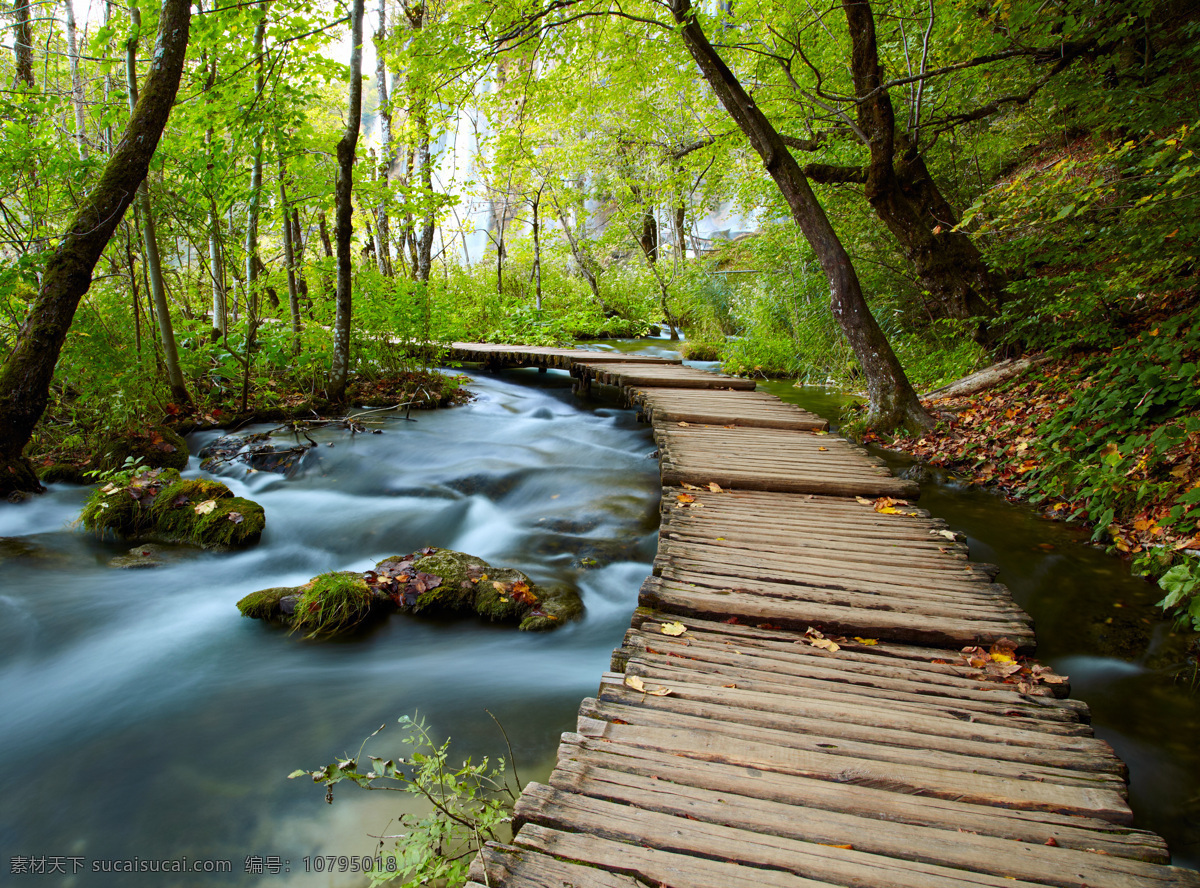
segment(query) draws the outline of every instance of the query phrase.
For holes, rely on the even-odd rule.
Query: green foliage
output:
[[[1200,491],[1183,489],[1181,478],[1170,471],[1188,436],[1200,433],[1200,388],[1195,384],[1200,353],[1200,326],[1176,316],[1108,354],[1097,355],[1081,366],[1076,377],[1054,380],[1046,391],[1063,399],[1063,407],[1039,430],[1042,465],[1034,479],[1047,496],[1070,496],[1084,501],[1088,518],[1096,524],[1095,539],[1103,537],[1115,517],[1129,515],[1148,500],[1167,500],[1171,511],[1157,523],[1181,532],[1194,531]]]
[[[1200,632],[1200,556],[1187,556],[1185,561],[1173,567],[1159,578],[1158,585],[1169,594],[1157,604],[1168,611],[1174,611],[1181,623],[1189,623],[1193,631]]]
[[[467,758],[458,768],[450,764],[450,739],[437,743],[424,719],[405,716],[398,720],[404,731],[401,741],[405,755],[391,760],[369,755],[370,770],[361,770],[362,747],[357,756],[336,761],[315,770],[295,770],[288,777],[306,776],[326,787],[326,800],[333,803],[333,786],[347,780],[364,789],[396,791],[424,801],[431,810],[423,816],[403,814],[395,848],[388,852],[396,867],[372,874],[372,885],[397,881],[401,888],[422,888],[429,885],[459,886],[465,884],[471,860],[486,841],[504,841],[520,787],[507,784],[504,758],[492,764],[487,757],[476,763]]]

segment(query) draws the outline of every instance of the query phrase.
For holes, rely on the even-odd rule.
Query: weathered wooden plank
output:
[[[827,494],[853,496],[892,496],[916,498],[920,488],[913,482],[885,476],[871,476],[865,473],[861,480],[823,479],[817,476],[802,477],[798,475],[779,477],[765,477],[758,473],[723,467],[715,463],[711,465],[679,465],[663,461],[660,476],[664,484],[680,485],[684,483],[701,484],[716,483],[723,487],[745,490],[760,490],[784,492]]]
[[[1087,726],[1073,720],[1074,713],[1069,710],[1037,705],[1037,697],[1023,698],[999,685],[990,699],[974,699],[953,694],[938,694],[892,690],[804,677],[796,678],[739,665],[716,664],[700,661],[678,665],[676,659],[649,655],[638,655],[627,660],[624,673],[669,686],[674,681],[690,681],[698,684],[767,693],[796,693],[815,700],[823,700],[836,707],[846,699],[871,701],[903,711],[919,713],[944,712],[953,717],[985,724],[1011,723],[1014,727],[1052,732],[1075,736],[1091,736]]]
[[[645,847],[642,843],[617,842],[591,835],[558,831],[528,823],[514,841],[523,847],[627,875],[631,878],[630,888],[644,888],[649,884],[661,888],[732,888],[736,886],[759,886],[763,888],[825,888],[833,883],[804,878],[773,868],[743,866],[725,859],[703,858]]]
[[[580,710],[581,715],[633,727],[721,737],[726,742],[750,742],[811,756],[810,765],[822,757],[832,760],[822,767],[835,772],[866,767],[879,774],[882,766],[895,775],[911,768],[921,769],[908,778],[913,781],[938,774],[937,781],[949,776],[952,784],[965,777],[977,783],[987,778],[991,793],[1001,798],[1022,797],[1020,786],[1033,781],[1040,786],[1082,791],[1109,791],[1124,799],[1125,787],[1123,776],[1106,771],[1086,771],[1031,762],[1006,760],[977,754],[979,750],[949,752],[940,750],[888,745],[882,734],[878,742],[862,741],[812,725],[799,725],[795,731],[786,726],[786,717],[774,726],[757,724],[767,718],[736,720],[739,713],[715,707],[709,718],[697,713],[702,707],[669,697],[645,696],[644,700],[632,699],[631,703],[585,699]]]
[[[989,681],[980,670],[953,667],[938,671],[919,668],[909,662],[878,660],[844,649],[834,652],[809,644],[798,632],[794,643],[762,646],[725,641],[688,632],[680,638],[662,634],[658,625],[646,623],[645,630],[627,633],[625,643],[636,656],[656,653],[676,659],[745,665],[791,677],[809,676],[832,682],[849,683],[889,690],[911,689],[932,694],[954,694],[972,699],[994,699],[998,690],[1004,690],[1019,698],[1015,684]]]
[[[646,687],[669,687],[672,699],[703,705],[725,706],[751,712],[738,712],[739,719],[754,719],[753,713],[768,714],[767,724],[809,724],[821,731],[848,731],[850,736],[865,740],[882,730],[887,738],[896,732],[896,745],[906,744],[920,748],[987,748],[987,754],[1018,760],[1020,756],[1049,754],[1064,765],[1118,771],[1123,767],[1108,743],[1095,737],[1050,733],[1021,725],[967,721],[944,710],[913,711],[844,695],[836,707],[821,699],[770,691],[703,683],[651,675]],[[624,685],[625,674],[607,673],[601,684],[600,699],[621,699],[631,703],[641,702],[637,691]],[[1054,763],[1048,759],[1040,758],[1043,763]]]
[[[715,717],[750,728],[760,727],[802,734],[820,741],[843,740],[866,746],[944,752],[967,757],[1086,772],[1115,774],[1123,781],[1127,768],[1102,741],[1094,740],[1084,749],[1072,749],[1067,742],[1053,745],[1046,743],[1007,744],[984,728],[960,733],[948,730],[930,735],[929,729],[950,727],[931,719],[899,719],[865,724],[839,717],[840,713],[822,712],[820,706],[810,706],[799,712],[793,707],[782,707],[764,694],[747,699],[752,692],[723,688],[702,690],[673,681],[645,681],[646,690],[670,689],[670,696],[657,696],[630,688],[620,680],[602,682],[598,698],[600,702],[635,706],[702,718]]]
[[[1093,785],[1074,785],[1018,779],[822,753],[720,734],[714,731],[598,722],[581,721],[579,733],[599,739],[666,751],[699,761],[715,761],[763,770],[888,789],[895,792],[914,793],[999,807],[1012,807],[1097,817],[1128,825],[1133,818],[1120,788],[1099,780]]]
[[[904,649],[909,647],[864,638],[860,641],[839,635],[840,650],[832,652],[813,645],[800,633],[758,628],[741,624],[729,624],[689,618],[678,621],[686,628],[686,635],[677,642],[716,650],[733,649],[758,655],[786,659],[797,656],[826,663],[840,663],[858,673],[868,673],[934,683],[948,682],[976,684],[985,677],[981,670],[971,666],[960,652],[934,648],[914,648],[915,656],[905,656]],[[677,620],[646,611],[636,614],[634,627],[626,632],[625,643],[638,646],[640,638],[646,642],[662,640],[661,623]],[[1062,683],[1052,670],[1042,666],[1043,674],[1051,676],[1050,685]]]
[[[620,842],[644,842],[666,850],[786,871],[805,878],[818,878],[842,885],[869,885],[875,888],[963,888],[967,886],[990,886],[996,888],[1033,885],[1025,881],[892,858],[736,828],[613,803],[537,785],[518,804],[517,816],[533,825],[597,836]]]
[[[812,571],[821,576],[844,576],[848,578],[876,579],[883,578],[894,584],[927,588],[933,583],[948,589],[963,586],[991,585],[993,576],[968,562],[949,558],[925,557],[917,558],[894,554],[889,557],[877,555],[848,560],[843,552],[828,553],[805,547],[786,548],[737,546],[720,539],[693,539],[676,540],[660,537],[659,558],[665,561],[676,559],[699,560],[758,571],[754,574],[768,580],[783,573],[794,575],[802,582]]]
[[[982,806],[962,801],[893,792],[883,789],[775,773],[768,780],[758,770],[714,761],[706,762],[702,768],[681,755],[614,742],[598,742],[577,734],[564,734],[555,772],[565,783],[564,788],[574,788],[577,772],[587,777],[595,768],[724,793],[732,793],[819,812],[829,811],[855,816],[868,821],[879,820],[1043,845],[1053,840],[1061,847],[1096,852],[1163,864],[1169,859],[1164,841],[1155,834],[1087,816]]]
[[[778,626],[802,630],[814,625],[832,633],[955,647],[974,645],[988,646],[1004,637],[1011,639],[1022,649],[1033,649],[1034,636],[1028,622],[959,619],[901,612],[897,610],[872,610],[736,593],[724,594],[688,587],[685,592],[677,585],[651,578],[643,586],[638,598],[641,606],[688,615],[703,615],[720,619],[737,618],[752,622],[767,622]]]
[[[723,575],[709,575],[692,561],[678,562],[660,559],[654,562],[654,572],[664,584],[685,595],[696,589],[717,594],[755,595],[764,598],[916,614],[925,614],[986,620],[990,619],[1028,623],[1030,619],[1020,609],[999,597],[973,596],[956,590],[951,594],[918,586],[909,587],[899,586],[892,589],[860,588],[852,577],[810,578],[810,582],[766,580],[750,575],[753,569],[739,570],[737,566],[722,566]],[[908,587],[914,591],[906,595]]]
[[[815,810],[728,792],[717,792],[676,782],[570,762],[556,769],[550,780],[553,790],[539,787],[530,794],[538,823],[549,826],[564,826],[553,821],[559,793],[569,792],[649,811],[833,847],[845,845],[863,853],[1070,888],[1084,884],[1097,888],[1131,888],[1161,884],[1179,884],[1175,872],[1146,862],[1039,843],[1019,842],[986,835],[973,835],[956,826],[951,830],[888,821],[885,815],[869,819],[840,811]]]
[[[569,862],[525,848],[489,842],[472,863],[466,888],[642,888],[630,876]]]

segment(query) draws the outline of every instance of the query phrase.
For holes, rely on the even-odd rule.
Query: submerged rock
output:
[[[80,514],[83,526],[102,535],[109,531],[122,538],[184,543],[205,548],[220,548],[248,546],[258,542],[265,526],[265,517],[262,507],[250,500],[234,496],[227,486],[219,482],[203,479],[184,479],[174,469],[153,469],[137,473],[126,483],[111,482],[94,491]]]
[[[313,636],[333,636],[353,631],[371,617],[390,611],[441,616],[477,615],[490,621],[514,624],[525,631],[549,630],[581,615],[584,607],[578,593],[564,585],[542,590],[524,572],[511,568],[497,568],[476,557],[452,550],[429,548],[380,561],[374,569],[361,574],[350,572],[323,575],[300,587],[276,587],[249,594],[237,603],[242,615],[279,623]]]
[[[145,544],[131,548],[126,555],[114,557],[108,562],[109,566],[121,569],[130,569],[153,568],[162,566],[166,563],[163,557],[163,548],[154,544]]]
[[[201,467],[207,470],[217,469],[220,465],[236,462],[246,464],[251,470],[273,473],[291,477],[298,472],[309,453],[315,448],[299,444],[286,448],[269,442],[269,433],[259,433],[244,436],[228,435],[215,439],[200,450]]]

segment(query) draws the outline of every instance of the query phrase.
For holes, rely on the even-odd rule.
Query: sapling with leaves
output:
[[[510,783],[505,759],[500,757],[494,765],[488,757],[474,763],[469,758],[456,768],[450,762],[450,738],[438,744],[424,718],[404,716],[397,720],[404,732],[399,743],[407,749],[402,757],[386,759],[368,754],[369,766],[365,771],[361,765],[366,744],[386,728],[385,724],[365,739],[357,754],[312,770],[294,770],[288,778],[307,776],[326,788],[326,801],[332,805],[334,785],[348,780],[363,789],[399,792],[422,801],[429,810],[426,815],[402,814],[398,821],[403,832],[380,837],[379,849],[395,864],[372,874],[372,885],[386,883],[417,888],[431,884],[464,885],[470,863],[487,841],[505,841],[512,819],[512,808],[520,794],[521,784],[514,764]],[[511,764],[512,751],[502,725],[496,722],[505,738]],[[394,840],[393,848],[386,847],[387,840]]]

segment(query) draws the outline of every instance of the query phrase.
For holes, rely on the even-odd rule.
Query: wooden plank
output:
[[[645,687],[670,687],[672,700],[746,710],[737,716],[744,721],[755,717],[755,713],[770,714],[766,724],[800,725],[812,722],[822,730],[843,732],[864,741],[880,730],[886,738],[895,733],[897,744],[953,750],[965,746],[988,747],[988,754],[1018,760],[1019,756],[1047,751],[1065,766],[1076,761],[1079,768],[1119,771],[1123,767],[1108,743],[1095,737],[1049,733],[1020,725],[983,723],[954,717],[945,711],[911,711],[847,696],[835,707],[820,699],[762,690],[692,682],[675,678],[656,678],[652,673]],[[621,699],[630,703],[641,702],[635,690],[624,685],[624,674],[608,673],[600,684],[600,699]]]
[[[659,558],[654,562],[654,571],[663,584],[682,594],[687,594],[693,589],[718,594],[756,595],[766,599],[779,599],[892,612],[919,613],[940,616],[1028,623],[1030,618],[1014,605],[1005,603],[1003,598],[963,594],[960,590],[931,590],[921,586],[908,587],[898,586],[886,591],[859,587],[853,579],[813,577],[806,585],[797,581],[769,581],[748,575],[753,570],[742,570],[739,577],[737,566],[721,567],[727,573],[715,576],[706,573],[692,562],[677,563]],[[864,632],[842,633],[861,636]],[[907,588],[912,588],[912,594],[906,594]]]
[[[1005,690],[1020,700],[1016,684],[988,680],[980,670],[954,668],[944,671],[931,671],[900,661],[877,661],[845,649],[832,652],[810,644],[798,633],[797,640],[789,645],[758,645],[724,642],[691,634],[679,637],[664,635],[652,623],[646,631],[628,633],[625,644],[635,656],[657,655],[676,660],[744,665],[791,678],[809,676],[832,682],[849,683],[891,691],[910,690],[935,695],[953,695],[971,699],[995,699],[998,690]]]
[[[489,841],[472,863],[468,876],[471,880],[465,888],[590,888],[642,888],[630,876],[565,861],[524,848]]]
[[[991,808],[960,801],[893,792],[874,787],[835,783],[799,776],[774,773],[769,780],[759,771],[713,761],[698,768],[691,760],[675,754],[618,743],[597,742],[578,734],[564,734],[552,780],[564,781],[563,789],[578,786],[576,774],[581,772],[586,780],[598,768],[721,793],[731,793],[805,809],[843,813],[868,821],[879,820],[1043,845],[1053,839],[1060,847],[1108,854],[1149,862],[1166,863],[1169,859],[1164,841],[1154,834],[1090,817],[1006,808]]]
[[[559,831],[528,823],[514,840],[521,847],[631,876],[630,888],[646,888],[649,884],[659,888],[733,888],[737,886],[760,886],[764,888],[824,888],[834,883],[805,878],[772,868],[742,866],[729,860],[700,858],[647,847],[640,843],[617,842],[591,835]]]
[[[1032,649],[1034,636],[1029,624],[996,620],[974,621],[887,610],[869,611],[858,608],[733,593],[724,595],[695,588],[684,591],[677,585],[651,578],[643,586],[638,598],[641,606],[687,615],[703,615],[720,619],[737,618],[752,622],[768,622],[774,625],[802,630],[813,625],[831,633],[958,647],[977,645],[988,646],[1002,638],[1008,637],[1022,649]]]
[[[698,761],[714,761],[782,773],[963,801],[977,804],[1091,816],[1127,826],[1133,817],[1119,788],[1097,780],[1097,785],[1067,785],[962,772],[828,754],[723,735],[712,731],[622,724],[581,722],[579,733],[594,738],[670,752]]]
[[[663,462],[660,477],[664,484],[706,484],[714,482],[725,488],[782,492],[828,494],[851,496],[886,496],[916,498],[920,489],[914,482],[882,476],[872,477],[866,475],[860,480],[844,481],[813,476],[764,477],[759,474],[722,467],[718,464],[678,465]]]
[[[838,848],[630,807],[534,784],[518,803],[517,816],[531,826],[583,833],[621,842],[646,843],[665,850],[785,871],[804,878],[817,878],[841,885],[868,885],[874,888],[944,888],[1030,886],[1030,882],[874,855],[850,849]],[[525,826],[515,841],[523,844]]]
[[[867,724],[837,717],[840,713],[821,711],[818,705],[798,713],[794,708],[775,705],[778,698],[737,689],[699,689],[674,681],[645,681],[647,691],[669,689],[670,696],[655,696],[626,686],[620,679],[602,682],[598,698],[601,703],[612,703],[697,717],[718,717],[740,726],[788,731],[820,739],[819,744],[830,741],[852,741],[844,747],[851,750],[854,744],[950,753],[975,758],[1087,772],[1115,774],[1123,781],[1127,768],[1102,741],[1092,740],[1087,748],[1071,748],[1069,741],[1052,744],[1043,735],[1041,744],[1009,744],[983,728],[957,735],[948,731],[930,735],[929,728],[949,727],[932,719],[899,719],[880,723],[877,719]]]
[[[973,781],[994,780],[991,792],[1003,798],[1022,795],[1011,787],[1033,781],[1043,786],[1086,791],[1110,791],[1124,799],[1125,787],[1123,776],[1107,771],[1086,771],[1028,761],[1010,761],[988,756],[976,746],[960,743],[953,752],[888,744],[891,734],[874,743],[850,738],[845,731],[826,731],[818,725],[796,723],[795,730],[787,726],[788,717],[777,720],[773,727],[758,723],[768,721],[765,713],[755,720],[731,708],[713,708],[708,718],[702,713],[703,707],[669,697],[634,695],[630,703],[585,699],[580,714],[624,725],[721,737],[731,742],[746,741],[813,756],[811,763],[822,757],[839,762],[823,766],[829,769],[841,770],[865,767],[878,774],[882,765],[903,774],[907,768],[919,768],[921,777],[934,773],[954,780],[966,777]]]
[[[553,820],[557,801],[566,791],[653,812],[833,847],[846,845],[859,852],[927,864],[1072,888],[1084,883],[1095,888],[1131,888],[1161,884],[1180,884],[1170,870],[1138,860],[1107,856],[1074,849],[971,834],[956,827],[950,830],[893,822],[882,816],[868,818],[840,811],[815,810],[728,792],[717,792],[687,784],[570,762],[551,775],[551,789],[539,787],[530,794],[530,802],[538,800],[536,821],[544,825],[562,826]]]

